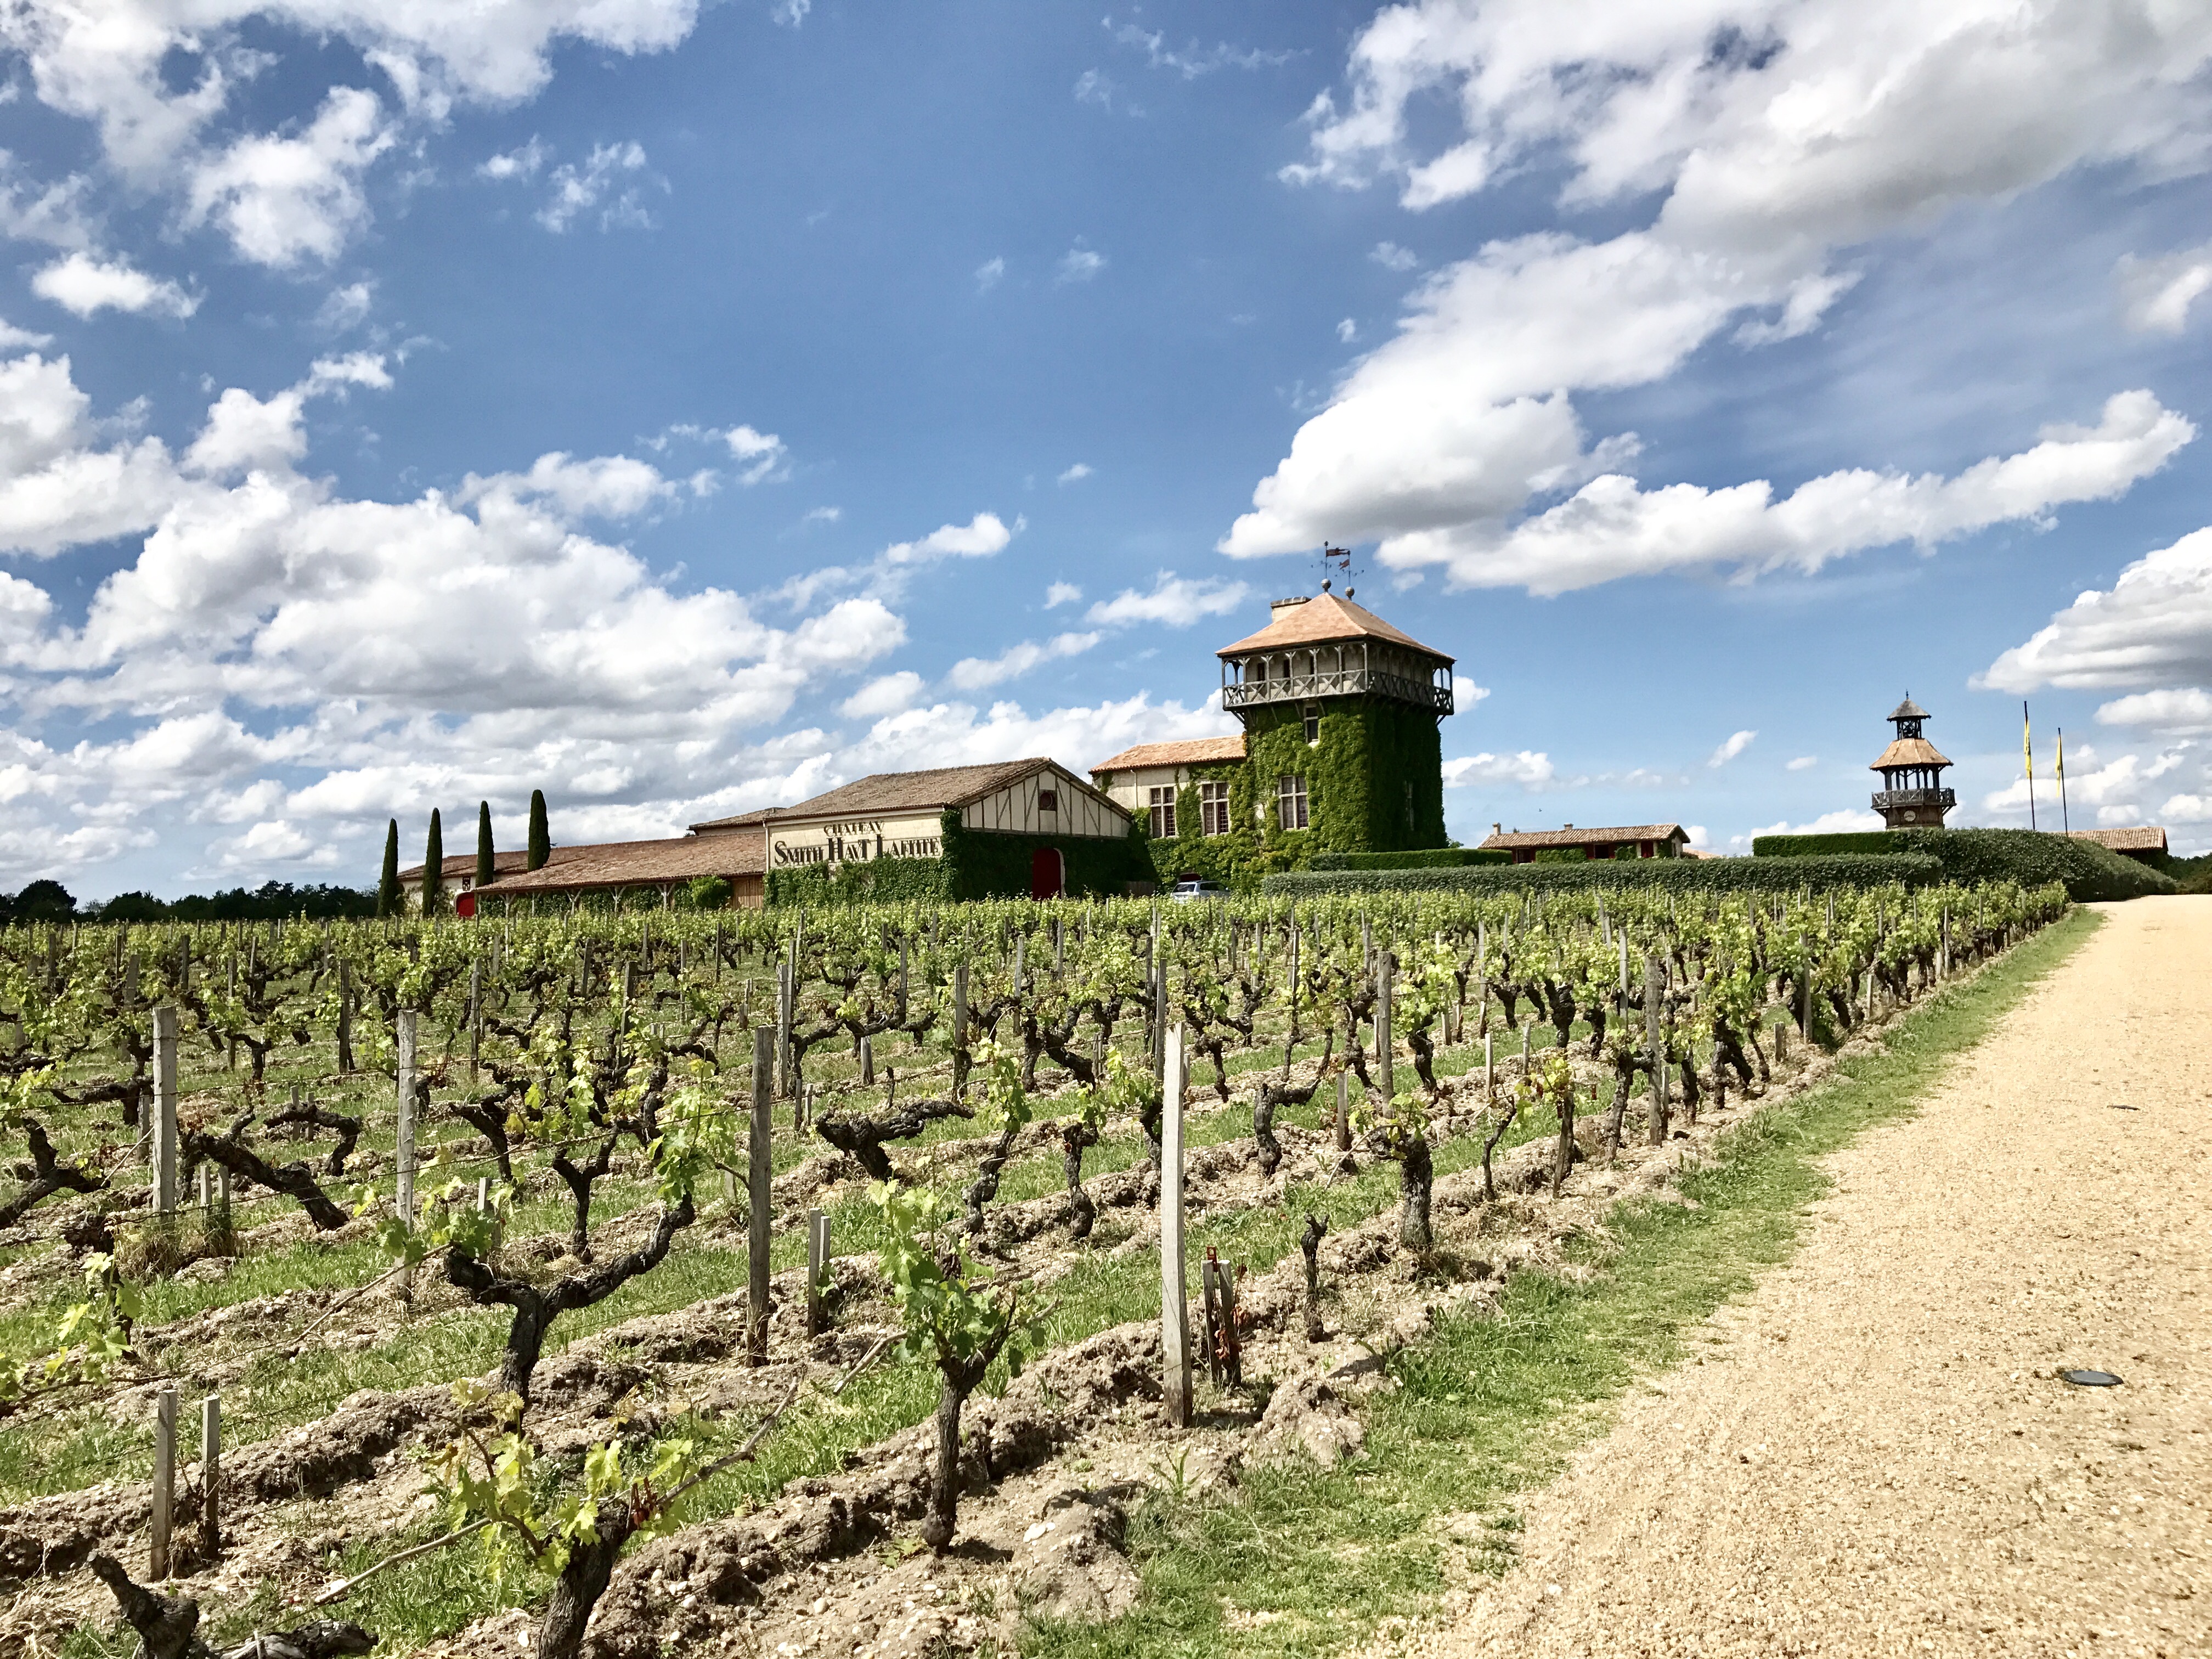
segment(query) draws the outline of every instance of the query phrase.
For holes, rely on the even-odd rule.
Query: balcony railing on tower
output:
[[[1394,648],[1358,642],[1262,653],[1224,660],[1222,702],[1225,710],[1346,696],[1370,695],[1390,698],[1430,711],[1440,718],[1455,712],[1450,665]]]

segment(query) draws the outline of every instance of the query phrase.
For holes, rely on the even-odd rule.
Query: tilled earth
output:
[[[942,1559],[917,1549],[929,1443],[927,1425],[855,1454],[836,1476],[799,1482],[757,1510],[694,1526],[631,1552],[592,1626],[596,1659],[638,1659],[659,1652],[905,1654],[1013,1644],[1024,1610],[1099,1618],[1127,1607],[1137,1582],[1121,1546],[1127,1517],[1151,1486],[1230,1483],[1244,1461],[1271,1456],[1341,1457],[1360,1445],[1359,1400],[1387,1380],[1379,1357],[1418,1336],[1437,1313],[1493,1300],[1507,1273],[1535,1263],[1565,1272],[1559,1245],[1578,1232],[1600,1233],[1620,1197],[1669,1191],[1677,1170],[1749,1105],[1732,1091],[1729,1106],[1658,1149],[1632,1144],[1607,1161],[1601,1117],[1580,1124],[1583,1156],[1561,1201],[1546,1196],[1549,1139],[1499,1155],[1497,1200],[1485,1201],[1479,1170],[1439,1178],[1433,1207],[1437,1250],[1420,1261],[1397,1244],[1397,1208],[1327,1237],[1320,1249],[1324,1340],[1306,1338],[1303,1261],[1296,1252],[1243,1283],[1245,1389],[1202,1389],[1200,1420],[1184,1431],[1161,1424],[1158,1322],[1127,1324],[1043,1358],[997,1400],[977,1395],[966,1413],[960,1542]],[[355,1539],[392,1535],[427,1516],[418,1451],[454,1431],[449,1387],[357,1394],[325,1419],[226,1459],[226,1553],[219,1564],[185,1558],[176,1590],[216,1609],[270,1582],[302,1603],[327,1583],[331,1550]],[[607,1414],[643,1389],[662,1410],[694,1409],[741,1423],[756,1418],[793,1388],[826,1389],[896,1327],[870,1257],[839,1261],[836,1328],[811,1340],[798,1328],[799,1276],[779,1275],[770,1364],[749,1370],[740,1352],[741,1294],[618,1325],[544,1363],[533,1389],[532,1421],[549,1453],[575,1452],[604,1432]],[[11,1600],[0,1619],[0,1653],[42,1650],[82,1620],[112,1620],[112,1602],[82,1565],[95,1547],[143,1563],[148,1500],[143,1483],[103,1486],[0,1511],[0,1571]],[[1323,1133],[1281,1125],[1282,1167],[1262,1177],[1250,1138],[1190,1152],[1186,1185],[1194,1213],[1282,1204],[1287,1183],[1370,1162],[1336,1152]],[[1057,1195],[994,1209],[994,1247],[1045,1289],[1079,1258],[1066,1242],[1066,1200]],[[1156,1178],[1142,1167],[1091,1179],[1103,1248],[1125,1253],[1157,1248]],[[162,1332],[168,1341],[225,1327],[259,1340],[284,1331],[321,1292],[292,1294]],[[430,1650],[459,1656],[526,1651],[532,1619],[519,1611],[482,1620]],[[317,1342],[369,1339],[400,1316],[386,1291],[340,1309]],[[819,1158],[778,1180],[778,1210],[813,1200],[857,1175],[839,1158]],[[1479,1130],[1480,1077],[1455,1080],[1457,1099],[1438,1134]],[[1766,1098],[1817,1081],[1832,1062],[1793,1054]],[[939,1176],[975,1155],[971,1142],[914,1152]],[[129,1389],[112,1402],[120,1419],[143,1419],[149,1403]],[[432,1281],[417,1285],[417,1318],[454,1294]],[[217,1377],[239,1362],[210,1356],[198,1368]],[[178,1530],[191,1536],[192,1505],[188,1482]],[[514,1249],[558,1252],[557,1241],[519,1241]],[[1054,1130],[1040,1123],[1027,1139],[1043,1149]]]
[[[1502,1578],[1463,1586],[1453,1614],[1373,1650],[1437,1656],[2122,1655],[2172,1659],[2212,1652],[2212,900],[2173,896],[2109,908],[2105,927],[1964,1059],[1912,1119],[1869,1134],[1828,1162],[1837,1182],[1792,1261],[1709,1323],[1697,1355],[1624,1403],[1617,1421],[1553,1486],[1527,1498],[1519,1562]],[[2118,1374],[2119,1387],[2074,1387],[2059,1374],[2081,1368]]]

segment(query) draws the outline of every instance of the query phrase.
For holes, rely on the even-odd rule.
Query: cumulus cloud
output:
[[[1645,571],[1723,564],[1743,574],[1809,561],[1798,549],[1868,546],[1866,474],[1839,474],[1784,514],[1764,483],[1734,491],[1645,492],[1620,474],[1634,436],[1584,433],[1572,398],[1662,380],[1725,330],[1750,349],[1814,328],[1850,286],[1841,255],[1884,235],[1927,228],[1958,203],[2000,200],[2089,164],[2160,176],[2206,166],[2204,65],[2212,57],[2212,19],[2188,9],[2143,15],[2121,30],[2099,8],[2020,8],[1999,0],[1929,8],[1913,0],[1707,0],[1663,7],[1561,7],[1543,0],[1416,0],[1382,10],[1353,42],[1347,94],[1323,94],[1309,112],[1310,155],[1284,174],[1291,182],[1358,189],[1388,181],[1414,211],[1462,198],[1540,166],[1564,178],[1561,205],[1638,211],[1631,227],[1602,241],[1551,232],[1494,242],[1436,273],[1416,291],[1396,337],[1362,360],[1301,431],[1222,544],[1238,556],[1378,540],[1388,564],[1450,564],[1455,581],[1523,583],[1545,592]],[[1589,483],[1591,491],[1515,548],[1518,516],[1538,497]],[[2056,492],[2026,514],[2120,488],[2142,472],[2124,467],[2084,493]],[[1741,512],[1752,550],[1735,558],[1721,521]],[[1816,520],[1832,495],[1854,526],[1837,531]]]
[[[1717,747],[1706,762],[1708,768],[1719,769],[1737,757],[1750,745],[1758,734],[1753,730],[1738,730]]]
[[[0,647],[19,719],[0,732],[0,794],[38,834],[0,842],[0,863],[13,871],[76,868],[125,850],[149,813],[251,825],[207,852],[208,869],[322,862],[389,815],[493,798],[517,813],[538,782],[599,795],[605,832],[638,831],[709,816],[723,792],[770,797],[805,784],[829,744],[819,732],[762,734],[807,695],[862,672],[906,641],[904,622],[879,596],[851,594],[781,627],[763,620],[745,597],[714,587],[680,592],[631,552],[590,533],[591,520],[632,518],[671,499],[675,484],[635,458],[548,455],[520,471],[468,477],[459,489],[389,502],[347,498],[301,471],[302,404],[387,380],[382,360],[361,355],[319,360],[296,386],[266,397],[227,388],[180,457],[152,439],[106,446],[64,362],[30,356],[0,364],[0,538],[42,553],[137,532],[143,544],[69,622],[36,582],[0,574]],[[119,737],[50,747],[35,732],[46,718],[118,722]]]
[[[1023,641],[989,659],[968,658],[957,662],[946,676],[948,684],[957,690],[971,691],[982,690],[1022,675],[1047,662],[1086,653],[1104,636],[1097,631],[1063,633],[1044,641]]]
[[[2212,243],[2154,258],[2124,256],[2113,272],[2124,322],[2130,330],[2178,334],[2184,330],[2195,301],[2212,288]]]
[[[1055,282],[1062,285],[1091,282],[1101,273],[1107,264],[1106,257],[1079,243],[1062,256],[1056,267]]]
[[[1005,276],[1006,267],[1004,257],[994,257],[975,268],[974,277],[979,292],[987,293],[999,284]]]
[[[1056,483],[1063,485],[1079,481],[1092,475],[1093,469],[1087,464],[1079,461],[1072,465],[1057,476]]]
[[[1419,264],[1420,261],[1417,254],[1393,241],[1385,240],[1376,244],[1368,256],[1372,261],[1388,270],[1401,273],[1410,271]]]
[[[1048,588],[1044,608],[1049,611],[1065,604],[1079,603],[1083,596],[1083,590],[1079,586],[1064,581],[1054,581]]]
[[[2095,717],[2100,725],[2136,727],[2176,734],[2212,734],[2212,693],[2197,686],[2134,694],[2106,702],[2097,709]]]
[[[481,164],[477,170],[479,177],[494,181],[533,179],[551,156],[551,149],[534,135],[527,143],[512,151],[495,155]]]
[[[1135,744],[1234,734],[1237,723],[1210,702],[1192,709],[1173,701],[1156,704],[1139,693],[1123,701],[1057,708],[1031,715],[1014,702],[996,702],[985,710],[956,700],[916,708],[880,720],[860,741],[839,757],[841,771],[853,777],[872,772],[976,763],[1043,755],[1054,756],[1081,775],[1091,765]]]
[[[1839,556],[1908,542],[1925,551],[1947,540],[2005,522],[2040,523],[2057,505],[2114,497],[2160,469],[2196,435],[2194,425],[2144,390],[2109,398],[2096,427],[2047,427],[2036,445],[2010,456],[1987,458],[1951,477],[1854,469],[1812,478],[1780,500],[1765,480],[1717,489],[1680,483],[1647,491],[1629,477],[1607,471],[1559,504],[1506,530],[1482,525],[1410,531],[1383,541],[1380,556],[1394,568],[1443,566],[1452,586],[1519,586],[1538,594],[1555,594],[1623,577],[1686,570],[1723,570],[1743,578],[1787,568],[1811,574]]]
[[[653,228],[653,220],[643,204],[642,191],[649,184],[666,191],[666,183],[648,173],[646,152],[635,140],[595,146],[582,165],[563,164],[552,173],[548,199],[534,217],[548,230],[562,234],[581,219],[595,215],[600,229]]]
[[[919,698],[924,689],[923,677],[912,671],[901,671],[872,679],[842,703],[841,711],[847,718],[872,720],[905,710]]]
[[[1457,712],[1466,712],[1492,694],[1490,689],[1480,686],[1462,676],[1455,675],[1453,678],[1454,702]]]
[[[1161,572],[1148,592],[1127,588],[1112,599],[1092,605],[1085,619],[1096,625],[1122,627],[1147,623],[1184,628],[1203,617],[1230,613],[1243,603],[1250,590],[1248,583],[1212,579],[1182,579],[1172,572]]]
[[[1785,769],[1793,772],[1808,770],[1818,764],[1818,757],[1814,756],[1800,756],[1793,758],[1787,763]]]
[[[994,512],[977,513],[966,526],[947,524],[918,540],[894,544],[885,550],[883,558],[893,566],[927,563],[950,557],[980,557],[994,556],[1008,545],[1014,535],[1025,526],[1025,520],[1018,517],[1011,530]]]
[[[104,261],[80,250],[40,269],[32,278],[33,291],[82,319],[109,308],[132,313],[148,313],[180,319],[192,316],[200,301],[176,283],[148,276],[123,260]]]
[[[2111,590],[2087,590],[2027,641],[2002,653],[1974,684],[2002,690],[2024,692],[2048,684],[2075,689],[2212,685],[2212,528],[2203,528],[2127,566]]]
[[[1556,771],[1547,753],[1524,750],[1510,754],[1483,753],[1446,760],[1443,764],[1443,779],[1446,788],[1467,787],[1480,784],[1509,784],[1534,790],[1553,782]]]
[[[1785,820],[1749,830],[1746,835],[1730,837],[1734,845],[1747,845],[1753,839],[1768,836],[1829,835],[1879,830],[1886,827],[1880,815],[1868,809],[1844,808],[1825,813],[1808,823],[1791,824]]]
[[[361,181],[368,167],[397,143],[398,136],[375,94],[356,88],[333,88],[313,122],[298,136],[255,135],[241,137],[193,168],[187,191],[188,222],[217,222],[227,231],[237,252],[250,260],[279,268],[332,258],[368,216]]]

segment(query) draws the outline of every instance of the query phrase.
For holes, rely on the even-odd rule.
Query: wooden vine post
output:
[[[157,1392],[149,1533],[149,1576],[156,1583],[167,1580],[171,1574],[178,1400],[174,1386],[165,1385]]]
[[[768,1323],[770,1268],[772,1090],[774,1059],[772,1034],[762,1030],[755,1033],[749,1148],[749,1224],[747,1326],[747,1364],[754,1367],[766,1364],[768,1354]]]
[[[1661,1044],[1662,964],[1656,957],[1647,956],[1644,959],[1644,1012],[1647,1040],[1653,1053],[1652,1099],[1648,1124],[1648,1143],[1655,1147],[1665,1144],[1668,1127],[1668,1102],[1667,1059]]]
[[[830,1258],[830,1224],[828,1215],[819,1208],[811,1208],[807,1213],[807,1277],[806,1305],[807,1330],[810,1336],[818,1334],[826,1328],[826,1278]]]
[[[201,1553],[209,1564],[221,1556],[220,1488],[221,1403],[219,1393],[210,1393],[203,1400],[201,1429]]]
[[[1170,1427],[1188,1427],[1192,1417],[1193,1371],[1189,1346],[1184,1237],[1182,1099],[1186,1063],[1183,1030],[1179,1024],[1167,1033],[1161,1123],[1160,1218],[1163,1285],[1163,1419]]]
[[[1395,954],[1385,950],[1376,957],[1377,988],[1375,1021],[1375,1036],[1378,1082],[1386,1104],[1395,1097],[1393,1058],[1394,1048],[1392,994],[1397,963]]]
[[[154,1010],[153,1068],[154,1099],[149,1152],[157,1214],[173,1215],[178,1204],[178,1138],[176,1109],[178,1075],[178,1018],[176,1007],[166,1005]]]

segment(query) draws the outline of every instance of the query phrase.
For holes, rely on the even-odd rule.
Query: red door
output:
[[[455,900],[455,915],[461,919],[472,919],[476,914],[477,907],[476,895],[472,891],[463,891]]]
[[[1034,899],[1045,900],[1060,897],[1064,886],[1064,863],[1061,854],[1058,848],[1043,848],[1033,853],[1031,895]]]

